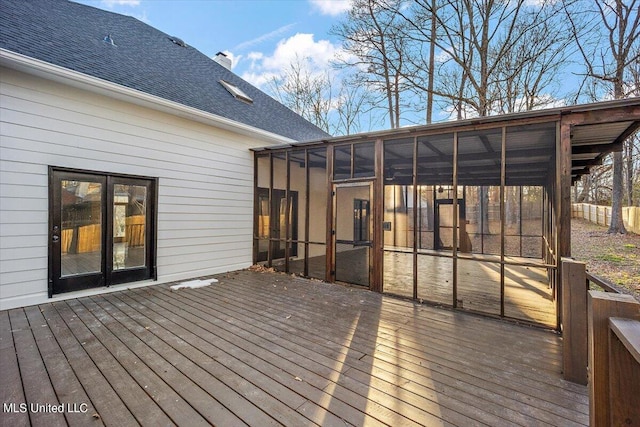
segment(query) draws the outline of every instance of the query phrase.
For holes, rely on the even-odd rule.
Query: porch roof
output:
[[[507,144],[507,162],[517,166],[522,174],[521,182],[544,181],[548,169],[544,167],[553,159],[559,135],[555,130],[555,123],[565,123],[571,126],[571,143],[572,181],[589,172],[589,168],[602,162],[603,157],[611,152],[621,150],[623,141],[640,126],[640,98],[634,98],[501,115],[407,127],[374,132],[368,132],[301,143],[295,143],[254,148],[255,152],[272,151],[287,149],[318,146],[330,144],[355,143],[380,139],[389,140],[398,140],[459,132],[466,132],[479,135],[486,130],[505,127],[509,128],[507,132],[513,135],[513,140]],[[479,169],[492,170],[492,149],[486,142],[484,152],[468,153],[477,157],[487,157],[490,161],[485,165],[478,165]]]

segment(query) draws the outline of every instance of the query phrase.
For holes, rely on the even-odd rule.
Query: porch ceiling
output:
[[[292,148],[353,143],[381,139],[399,144],[403,141],[412,141],[416,136],[425,149],[418,156],[418,183],[423,184],[446,184],[453,172],[453,153],[446,154],[430,148],[430,139],[452,138],[454,132],[459,134],[458,181],[460,185],[500,185],[500,146],[488,140],[486,134],[507,127],[506,172],[507,185],[543,185],[548,182],[548,175],[555,169],[556,124],[560,122],[571,125],[572,169],[572,181],[589,172],[590,167],[601,164],[604,157],[611,152],[621,150],[623,141],[640,127],[640,98],[604,102],[456,121],[337,137],[320,141],[257,148],[253,151],[272,151]],[[385,171],[385,180],[400,184],[411,184],[411,153],[399,149],[390,161],[393,170],[388,176]],[[389,166],[387,158],[384,165]]]
[[[572,182],[578,179],[583,175],[589,173],[590,167],[601,164],[604,156],[613,151],[621,151],[623,141],[637,129],[640,123],[637,119],[610,123],[604,123],[577,125],[573,126],[571,134],[572,158]]]

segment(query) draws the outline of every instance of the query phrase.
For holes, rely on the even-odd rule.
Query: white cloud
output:
[[[255,86],[264,88],[267,83],[278,77],[278,74],[269,72],[244,72],[241,77],[248,82]]]
[[[140,5],[140,0],[102,0],[101,3],[110,8],[112,8],[115,6],[130,6],[134,7]]]
[[[264,54],[260,52],[250,52],[247,56],[247,58],[253,61],[257,61],[262,59],[264,58]]]
[[[351,8],[351,0],[309,0],[313,7],[317,10],[324,15],[336,16],[341,14],[347,11]]]
[[[242,50],[247,48],[261,43],[268,40],[273,39],[277,37],[282,35],[292,29],[296,24],[294,23],[277,28],[277,29],[236,45],[233,49],[237,51]]]
[[[251,62],[248,70],[241,77],[259,87],[275,75],[280,75],[294,63],[303,60],[310,73],[319,73],[331,70],[331,62],[341,49],[340,44],[335,44],[327,40],[314,40],[314,35],[300,33],[280,41],[271,55],[266,55],[261,52],[251,52],[246,56]]]
[[[276,47],[273,55],[263,58],[262,62],[264,67],[269,70],[281,70],[286,68],[299,58],[306,59],[311,67],[311,71],[330,68],[330,61],[334,59],[336,53],[340,50],[340,46],[327,40],[314,41],[314,34],[305,34],[299,33],[289,38],[280,41]]]

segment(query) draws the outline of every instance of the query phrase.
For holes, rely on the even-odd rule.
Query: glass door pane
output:
[[[147,203],[148,198],[146,186],[115,184],[113,190],[113,270],[119,270],[145,266],[146,243]]]
[[[106,249],[107,281],[109,285],[148,279],[154,276],[154,267],[155,199],[155,186],[152,180],[142,178],[124,177],[108,177],[108,216],[107,221],[108,227]]]
[[[285,257],[286,237],[286,194],[285,190],[277,190],[273,189],[272,194],[271,219],[272,227],[271,231],[272,259],[281,259]]]
[[[268,261],[268,252],[270,223],[270,219],[269,188],[258,188],[257,223],[257,239],[258,250],[256,262]]]
[[[102,272],[102,223],[103,187],[101,182],[68,180],[60,180],[60,220],[61,258],[60,263],[62,277]]]

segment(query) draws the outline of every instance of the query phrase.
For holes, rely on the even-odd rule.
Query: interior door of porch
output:
[[[333,269],[335,273],[335,279],[338,281],[365,286],[370,286],[371,266],[371,254],[373,245],[372,220],[372,185],[368,183],[360,184],[335,185],[334,190],[334,252],[335,256]]]

